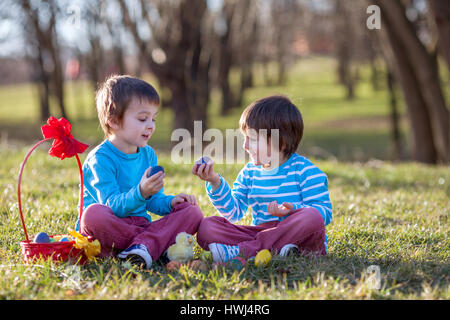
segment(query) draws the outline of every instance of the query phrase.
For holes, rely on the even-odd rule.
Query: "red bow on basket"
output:
[[[22,223],[27,242],[29,242],[28,236],[23,217],[21,202],[21,191],[20,193],[21,180],[24,167],[27,160],[33,151],[42,143],[49,140],[54,139],[52,146],[48,153],[52,156],[57,157],[61,159],[68,158],[75,156],[78,165],[80,177],[80,208],[79,219],[81,220],[83,208],[83,179],[82,168],[78,153],[84,152],[89,146],[74,139],[71,133],[71,125],[69,121],[64,118],[57,119],[51,116],[47,121],[47,124],[42,126],[41,129],[44,139],[35,144],[30,150],[22,163],[19,174],[18,185],[18,198],[19,210]]]
[[[72,157],[79,153],[83,153],[89,146],[76,140],[71,133],[71,125],[69,121],[64,118],[57,119],[53,117],[50,117],[47,122],[48,123],[40,128],[45,139],[54,139],[51,149],[49,151],[49,155],[63,159],[67,157]]]

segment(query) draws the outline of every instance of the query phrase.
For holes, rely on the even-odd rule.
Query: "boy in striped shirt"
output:
[[[206,189],[210,200],[221,216],[208,217],[203,219],[198,229],[197,240],[201,247],[210,250],[214,261],[225,262],[238,256],[250,257],[255,256],[258,251],[265,249],[271,250],[283,256],[296,252],[305,253],[312,252],[325,255],[328,240],[325,234],[325,227],[332,220],[332,207],[329,195],[327,176],[309,160],[296,152],[303,135],[303,121],[299,110],[288,98],[281,96],[271,96],[254,102],[244,110],[239,123],[241,131],[245,137],[244,148],[252,160],[240,171],[232,189],[223,177],[215,172],[212,162],[193,167],[192,172],[206,182]],[[243,218],[250,207],[252,214],[252,222],[250,226],[233,224]]]

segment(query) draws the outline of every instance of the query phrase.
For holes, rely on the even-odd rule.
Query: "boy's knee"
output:
[[[203,214],[199,206],[197,205],[190,205],[190,208],[189,219],[193,220],[196,223],[194,224],[200,225],[202,221],[204,218]]]
[[[103,205],[99,204],[91,204],[84,210],[81,218],[80,225],[80,229],[83,230],[89,229],[93,228],[104,220],[103,213],[108,210],[110,210],[109,208]]]
[[[179,212],[176,212],[181,215],[180,218],[191,226],[193,226],[196,232],[198,227],[201,223],[203,219],[203,214],[199,206],[185,202],[183,203],[178,205],[175,210]]]
[[[188,203],[187,203],[183,209],[187,210],[185,212],[187,215],[189,220],[191,221],[195,221],[199,223],[201,222],[203,218],[203,214],[199,206]]]
[[[319,211],[317,209],[313,208],[304,208],[295,215],[295,222],[294,220],[291,222],[298,226],[307,227],[311,233],[313,232],[317,232],[322,230],[325,231],[325,227],[323,218]]]
[[[192,209],[197,219],[202,220],[204,218],[203,213],[201,209],[198,205],[192,205]]]
[[[308,213],[308,225],[310,226],[311,230],[316,232],[319,231],[325,231],[325,227],[323,218],[319,211],[317,209],[313,208],[309,208]]]

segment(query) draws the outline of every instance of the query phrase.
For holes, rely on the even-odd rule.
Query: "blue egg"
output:
[[[204,156],[199,159],[195,161],[196,168],[197,168],[203,164],[207,164],[212,163],[212,161],[209,157],[205,156]]]
[[[230,260],[229,259],[229,264],[230,264],[232,268],[239,271],[242,270],[243,266],[242,262],[235,258]]]
[[[36,243],[48,243],[50,242],[50,238],[48,234],[44,232],[40,232],[35,236],[34,241]]]
[[[63,242],[69,242],[70,241],[67,237],[63,237],[58,241]]]
[[[152,167],[152,168],[147,175],[147,177],[150,177],[157,173],[161,171],[164,173],[164,168],[160,166],[154,166],[156,167]]]

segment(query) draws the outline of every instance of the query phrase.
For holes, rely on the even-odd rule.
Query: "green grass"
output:
[[[275,257],[267,267],[259,268],[249,265],[239,272],[226,267],[212,268],[211,260],[202,256],[201,248],[196,248],[196,255],[203,257],[211,268],[206,273],[185,267],[169,275],[161,264],[155,263],[151,270],[144,271],[129,267],[112,258],[81,266],[40,261],[33,265],[24,265],[18,243],[25,238],[20,222],[16,192],[19,167],[32,143],[41,139],[40,124],[36,122],[37,110],[33,86],[26,84],[0,88],[0,288],[0,299],[388,299],[450,299],[448,220],[450,212],[450,172],[447,167],[391,162],[388,97],[385,89],[376,92],[370,87],[368,69],[363,67],[355,101],[346,101],[344,89],[336,84],[333,60],[324,58],[306,59],[292,67],[287,84],[282,87],[263,85],[260,68],[255,75],[256,86],[245,92],[243,105],[224,118],[219,116],[220,94],[214,89],[209,110],[211,127],[223,130],[237,128],[241,110],[253,100],[272,94],[285,93],[300,107],[305,123],[305,134],[299,151],[310,158],[328,175],[330,192],[334,210],[333,220],[327,228],[329,241],[328,252],[325,257],[293,257],[286,259]],[[25,220],[30,236],[43,230],[53,234],[64,233],[73,226],[77,216],[78,174],[74,159],[58,160],[47,155],[48,145],[40,148],[30,158],[24,171],[22,191]],[[170,160],[168,146],[174,114],[164,107],[158,116],[157,129],[150,141],[167,173],[165,188],[167,194],[194,193],[205,216],[217,215],[208,199],[202,182],[190,174],[190,165],[175,165]],[[92,90],[87,82],[67,84],[67,103],[75,137],[94,146],[104,137],[95,118]],[[366,272],[370,265],[380,266],[382,288],[374,290]],[[218,170],[231,184],[243,165],[216,165]],[[401,130],[405,137],[408,133],[408,123],[403,118]],[[248,216],[239,223],[248,224],[251,220]],[[404,115],[404,104],[399,108]]]
[[[286,259],[275,257],[267,267],[259,268],[249,265],[239,272],[227,267],[212,268],[212,260],[206,260],[210,267],[208,272],[196,271],[184,266],[179,272],[168,274],[159,262],[149,270],[143,271],[128,267],[114,258],[105,259],[82,267],[41,261],[35,265],[23,265],[19,243],[24,237],[19,217],[16,194],[18,168],[27,149],[1,149],[2,163],[0,170],[0,217],[0,299],[450,299],[448,226],[450,183],[450,173],[447,167],[432,167],[416,164],[394,164],[387,162],[373,161],[364,164],[314,160],[329,176],[331,197],[334,207],[333,221],[327,228],[329,247],[326,257],[293,257]],[[44,147],[35,152],[27,163],[23,177],[22,195],[26,226],[30,235],[44,230],[52,234],[64,233],[73,225],[77,215],[78,174],[74,159],[61,160],[48,156]],[[195,194],[206,217],[217,214],[206,196],[203,183],[190,173],[190,165],[174,165],[167,155],[160,154],[160,164],[166,168],[165,190],[168,195],[182,192]],[[370,265],[379,265],[381,273],[381,289],[371,287],[366,271]],[[229,182],[233,181],[240,169],[241,165],[218,165],[217,169]],[[197,247],[196,255],[201,256],[201,249]],[[248,216],[241,223],[249,223]]]

